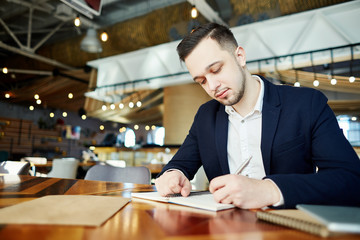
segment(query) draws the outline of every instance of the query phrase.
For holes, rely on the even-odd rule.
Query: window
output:
[[[127,128],[125,132],[125,141],[124,143],[125,147],[134,147],[136,142],[136,138],[135,133],[132,129],[128,128]]]
[[[164,127],[157,127],[155,130],[155,144],[160,145],[160,146],[164,145],[165,130]]]
[[[340,128],[342,129],[345,136],[348,140],[353,146],[360,146],[360,125],[359,118],[354,116],[346,115],[338,115],[337,118]]]

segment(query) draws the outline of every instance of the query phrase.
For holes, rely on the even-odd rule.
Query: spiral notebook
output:
[[[159,192],[147,192],[133,193],[131,194],[132,198],[139,198],[143,199],[169,203],[181,205],[196,208],[212,211],[218,211],[228,209],[236,207],[231,204],[227,204],[217,203],[214,199],[212,194],[208,191],[198,191],[196,192],[191,192],[188,197],[183,197],[179,194],[176,194],[165,197],[160,196]]]
[[[274,210],[268,211],[259,211],[255,213],[258,219],[307,232],[324,237],[341,233],[360,233],[360,208],[356,207],[329,206],[321,205],[309,205],[302,204],[295,206],[299,209]]]

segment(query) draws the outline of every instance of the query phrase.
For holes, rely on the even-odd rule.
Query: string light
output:
[[[36,102],[39,106],[41,104],[41,100],[39,99],[37,99]]]
[[[51,111],[49,115],[51,119],[52,118],[54,117],[54,113],[52,112]]]
[[[6,93],[5,96],[5,98],[8,98],[6,99],[10,98],[10,94],[8,93]]]
[[[79,16],[77,16],[74,20],[74,24],[77,28],[78,27],[81,25],[81,21]]]
[[[120,103],[119,106],[120,109],[123,109],[124,108],[124,104],[122,103]]]
[[[139,129],[139,125],[135,124],[137,125],[134,125],[134,129],[137,130]]]
[[[355,82],[355,77],[354,76],[350,76],[349,79],[350,84],[351,83]]]
[[[105,31],[103,32],[102,32],[100,36],[101,40],[101,41],[106,42],[108,39],[108,35],[106,31]]]
[[[34,106],[30,105],[32,106],[29,106],[29,110],[32,111],[34,110]]]
[[[82,120],[86,120],[86,118],[87,118],[85,114],[84,114],[81,116]]]
[[[134,106],[134,104],[131,100],[129,103],[129,108],[133,108]]]
[[[151,130],[150,129],[150,128],[147,124],[145,127],[146,132],[147,131]]]
[[[110,109],[113,110],[115,109],[115,104],[112,103],[110,106]]]
[[[67,117],[67,112],[64,111],[62,114],[63,117]]]
[[[198,12],[195,6],[192,6],[191,12],[191,16],[193,19],[197,18],[198,14]]]
[[[105,111],[107,110],[107,107],[104,103],[102,106],[102,110]]]
[[[34,97],[34,99],[37,99],[35,100],[39,99],[39,95],[37,94],[35,94]]]
[[[337,80],[334,78],[332,78],[330,82],[331,82],[332,85],[336,85],[337,84]]]
[[[3,73],[6,74],[8,73],[8,68],[6,67],[5,66],[2,70]]]
[[[316,87],[320,86],[319,85],[319,81],[318,80],[314,80],[313,85]]]
[[[69,93],[68,96],[69,99],[72,99],[73,97],[73,93]]]
[[[296,87],[300,87],[300,81],[299,83],[298,81],[294,83],[295,88]]]
[[[104,129],[104,125],[100,125],[99,128],[102,132]]]

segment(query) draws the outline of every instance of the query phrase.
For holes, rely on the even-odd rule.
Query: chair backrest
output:
[[[30,163],[37,164],[46,164],[47,162],[47,158],[43,157],[24,157],[19,161],[29,161]]]
[[[53,159],[52,163],[52,167],[51,171],[47,174],[48,177],[65,178],[75,179],[76,178],[79,162],[80,161],[74,158],[64,158],[62,159]]]
[[[14,175],[29,175],[30,165],[30,163],[28,162],[10,161],[4,161],[0,163],[0,173],[4,173]]]
[[[137,183],[135,184],[150,184],[151,178],[151,174],[148,168],[144,167],[116,167],[108,165],[95,165],[88,170],[85,176],[85,180],[109,181],[112,182]]]

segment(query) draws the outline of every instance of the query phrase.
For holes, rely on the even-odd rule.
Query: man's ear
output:
[[[245,51],[242,47],[238,46],[235,51],[235,56],[237,60],[240,65],[240,66],[245,67],[246,63],[246,55]]]

